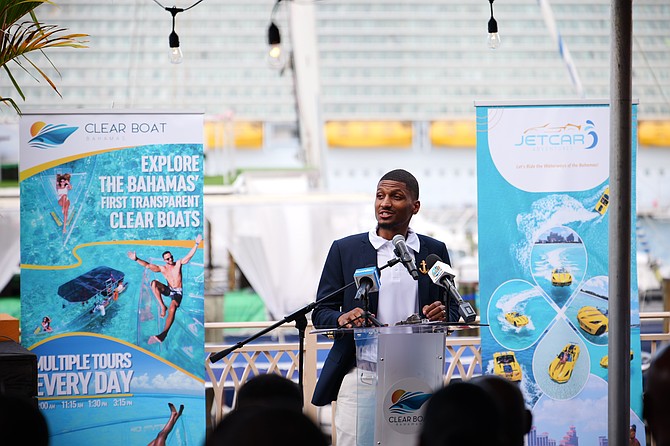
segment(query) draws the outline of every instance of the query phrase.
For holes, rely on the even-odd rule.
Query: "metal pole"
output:
[[[305,166],[319,175],[315,178],[310,178],[310,185],[312,189],[319,189],[325,186],[326,178],[321,149],[321,129],[323,128],[319,74],[319,55],[317,45],[316,23],[314,2],[296,2],[292,1],[288,4],[290,15],[290,31],[292,50],[292,69],[297,108],[297,118],[299,126],[300,143],[305,157]]]
[[[610,138],[610,188],[611,196],[609,230],[609,337],[608,352],[609,356],[608,385],[608,444],[612,446],[627,446],[629,442],[630,408],[630,340],[631,236],[632,130],[631,126],[632,112],[632,82],[631,78],[632,64],[632,0],[612,0],[611,15]]]

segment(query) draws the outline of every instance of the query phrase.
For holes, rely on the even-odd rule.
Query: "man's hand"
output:
[[[137,261],[137,256],[135,251],[128,251],[127,254],[130,260],[131,259],[133,261]]]
[[[439,301],[435,301],[429,305],[424,306],[422,310],[423,313],[429,321],[446,321],[447,319],[446,307],[443,303]]]
[[[365,321],[364,314],[365,314],[362,308],[355,308],[347,312],[338,317],[338,326],[345,328],[359,327],[363,326]]]
[[[195,240],[195,243],[197,247],[201,242],[202,240],[202,235],[200,234],[198,234]]]

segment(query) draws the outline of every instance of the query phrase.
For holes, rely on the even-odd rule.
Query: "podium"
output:
[[[405,446],[415,444],[422,427],[425,406],[432,393],[443,386],[446,325],[428,323],[383,327],[352,329],[356,345],[357,363],[358,410],[357,417],[357,446]]]

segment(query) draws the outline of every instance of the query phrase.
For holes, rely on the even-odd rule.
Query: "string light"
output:
[[[280,31],[274,20],[275,13],[281,1],[282,0],[277,0],[271,12],[270,24],[268,28],[268,42],[269,48],[266,56],[266,60],[269,66],[274,69],[283,71],[286,65],[286,55],[281,45],[281,36]]]
[[[493,14],[493,4],[494,0],[489,0],[490,6],[490,11],[491,15],[488,24],[488,33],[487,44],[490,49],[496,49],[500,46],[501,42],[500,37],[498,33],[498,26]]]
[[[183,9],[174,7],[170,8],[164,8],[172,14],[172,30],[169,36],[169,44],[170,50],[169,55],[169,59],[172,64],[178,64],[182,63],[183,59],[183,54],[180,48],[179,38],[175,30],[176,16],[178,12],[183,12]]]
[[[169,36],[169,59],[172,64],[180,64],[183,60],[183,54],[181,50],[179,37],[175,31],[176,19],[176,14],[189,10],[204,0],[199,0],[187,8],[177,8],[176,5],[172,7],[165,7],[156,0],[152,0],[159,6],[170,13],[172,17],[172,30]]]
[[[269,49],[267,55],[267,62],[270,67],[276,69],[281,69],[285,62],[284,53],[281,46],[281,37],[279,29],[274,22],[271,22],[268,31],[268,39]]]

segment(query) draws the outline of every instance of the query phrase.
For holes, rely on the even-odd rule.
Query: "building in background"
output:
[[[212,196],[206,204],[209,235],[207,261],[213,267],[207,285],[208,298],[234,286],[226,273],[231,257],[250,279],[264,265],[273,270],[288,263],[266,249],[278,240],[302,254],[307,266],[300,270],[305,287],[316,280],[329,243],[335,236],[370,228],[372,191],[381,174],[399,166],[414,172],[421,184],[422,211],[413,225],[447,243],[461,282],[475,290],[478,278],[476,210],[475,101],[542,101],[601,100],[609,98],[611,39],[610,0],[497,0],[493,4],[502,44],[494,51],[486,46],[489,0],[283,0],[278,4],[273,0],[56,0],[56,5],[42,5],[35,10],[39,20],[89,35],[89,49],[50,49],[47,54],[59,72],[37,53],[34,61],[55,81],[63,98],[19,68],[12,70],[28,99],[21,101],[7,76],[0,76],[0,95],[13,97],[24,111],[69,110],[150,110],[201,111],[205,113],[206,172],[235,182],[236,197]],[[670,4],[665,0],[636,0],[633,4],[633,97],[638,101],[639,137],[637,166],[638,276],[641,297],[660,291],[660,277],[670,275],[670,37]],[[0,259],[6,277],[0,278],[1,289],[18,268],[18,191],[14,197],[0,197],[0,219],[5,222],[4,240],[13,244]],[[11,106],[0,108],[0,172],[6,178],[7,166],[18,164],[18,118]],[[287,63],[278,70],[268,66],[268,28],[272,19],[278,26]],[[266,302],[298,294],[267,274],[261,275],[269,283],[253,285]],[[172,17],[162,6],[182,8],[175,25],[184,59],[181,64],[171,64],[168,57]],[[253,221],[270,241],[244,239],[256,249],[235,245],[237,231],[250,228]],[[253,193],[285,192],[289,204],[275,197],[257,199]],[[537,445],[557,444],[546,436],[537,435]],[[294,194],[307,191],[326,192],[318,197]],[[270,217],[277,233],[267,234]]]
[[[243,168],[316,169],[326,190],[356,192],[369,190],[369,184],[389,168],[401,165],[416,171],[432,199],[445,206],[475,205],[474,141],[475,137],[474,101],[605,99],[609,98],[611,37],[610,0],[579,2],[572,0],[506,0],[493,3],[502,43],[496,51],[486,47],[489,1],[437,0],[418,1],[372,0],[281,1],[273,12],[274,0],[180,0],[174,5],[186,10],[176,15],[176,29],[183,53],[183,63],[174,66],[168,59],[172,15],[153,0],[117,0],[109,3],[90,0],[58,0],[57,6],[43,5],[36,10],[40,20],[90,34],[88,50],[54,49],[47,53],[63,77],[49,69],[64,98],[19,70],[14,71],[27,97],[23,110],[60,109],[110,109],[197,110],[206,113],[209,173],[231,173]],[[666,31],[670,26],[670,7],[665,0],[643,0],[634,2],[633,95],[639,102],[641,159],[648,151],[651,160],[640,159],[641,195],[641,207],[670,205],[670,197],[655,185],[667,183],[666,165],[652,146],[670,147],[670,41]],[[277,71],[269,68],[266,58],[270,18],[278,25],[286,54],[294,47],[298,62]],[[309,142],[301,144],[299,123],[315,122]],[[295,70],[311,71],[318,85],[308,86]],[[14,95],[7,77],[0,77],[2,95]],[[458,194],[443,192],[444,181],[458,188]],[[304,55],[305,41],[315,45],[315,53]],[[5,107],[2,118],[12,119],[13,110]],[[541,4],[549,5],[551,14],[544,13]]]

